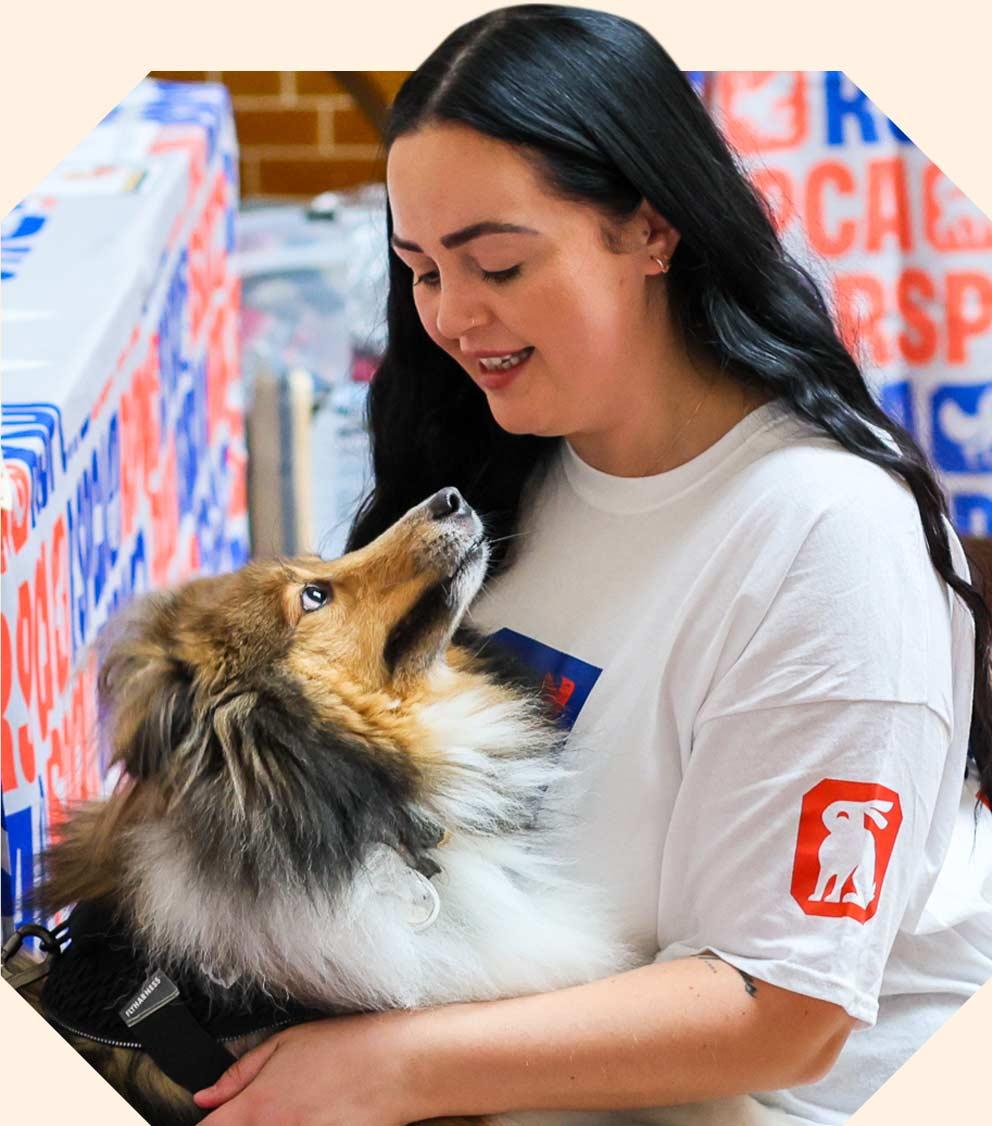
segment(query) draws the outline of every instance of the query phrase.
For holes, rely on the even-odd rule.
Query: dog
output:
[[[68,818],[44,859],[38,906],[50,914],[77,904],[70,921],[72,941],[29,992],[33,1003],[151,1124],[173,1126],[200,1120],[190,1094],[212,1076],[184,1079],[170,1058],[179,1041],[208,1036],[202,1053],[220,1068],[289,1022],[337,1013],[414,1007],[548,991],[606,976],[633,965],[606,908],[557,858],[569,811],[555,796],[568,769],[562,755],[565,733],[523,670],[458,627],[485,574],[489,551],[480,518],[450,487],[417,505],[372,543],[335,561],[308,558],[249,563],[242,570],[146,597],[116,624],[99,676],[102,721],[119,779],[108,800],[83,805]],[[741,1098],[663,1110],[574,1114],[574,1121],[741,1126],[776,1121],[756,1100]],[[143,1008],[177,1021],[158,1033],[158,1056],[141,1037]],[[533,1112],[498,1119],[537,1126],[567,1117]]]

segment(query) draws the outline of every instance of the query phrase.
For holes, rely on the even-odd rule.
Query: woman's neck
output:
[[[644,477],[663,473],[688,462],[709,448],[752,411],[773,397],[767,392],[746,388],[718,370],[705,373],[698,369],[672,387],[673,381],[657,381],[643,389],[639,395],[634,389],[622,416],[600,429],[565,436],[573,450],[585,463],[602,472],[618,477]]]

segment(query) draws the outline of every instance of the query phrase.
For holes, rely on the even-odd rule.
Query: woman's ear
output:
[[[107,724],[112,750],[111,762],[120,763],[128,774],[137,779],[146,779],[162,771],[174,750],[191,731],[193,723],[193,686],[191,669],[170,651],[170,626],[175,610],[175,595],[151,595],[135,606],[118,626],[101,665],[99,680],[101,722]]]
[[[670,222],[651,204],[643,199],[633,219],[640,244],[644,250],[649,273],[660,273],[667,272],[668,264],[674,254],[680,240],[680,234]],[[664,263],[664,268],[659,267],[657,259]]]

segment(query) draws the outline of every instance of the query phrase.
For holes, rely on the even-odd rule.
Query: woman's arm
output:
[[[528,997],[319,1021],[281,1032],[237,1062],[214,1087],[196,1097],[201,1108],[221,1107],[208,1117],[212,1126],[240,1126],[282,1119],[314,1126],[394,1126],[441,1116],[483,1114],[525,1109],[601,1109],[663,1105],[804,1084],[820,1078],[831,1067],[854,1021],[842,1009],[750,978],[710,954],[644,967],[586,985]]]
[[[411,1097],[418,1117],[550,1108],[595,1109],[664,1105],[811,1083],[828,1073],[855,1022],[840,1007],[754,980],[714,956],[704,955],[651,965],[596,982],[551,993],[478,1004],[457,1004],[412,1014],[405,1026]]]

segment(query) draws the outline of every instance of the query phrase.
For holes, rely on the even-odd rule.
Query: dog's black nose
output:
[[[428,510],[432,518],[439,520],[454,516],[464,511],[467,507],[459,491],[455,488],[449,487],[440,490],[429,499],[427,503]]]

